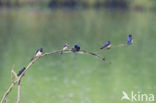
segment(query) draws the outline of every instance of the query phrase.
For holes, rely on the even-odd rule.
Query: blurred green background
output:
[[[35,50],[43,46],[45,52],[53,51],[62,48],[65,43],[69,42],[71,47],[76,43],[80,44],[82,49],[93,51],[106,58],[105,62],[91,56],[82,54],[74,54],[52,55],[44,57],[35,63],[30,69],[24,77],[22,81],[21,103],[126,103],[129,101],[121,101],[122,91],[126,91],[129,95],[133,90],[136,94],[138,91],[142,93],[153,93],[156,97],[156,72],[154,60],[156,60],[155,48],[156,42],[155,43],[156,34],[156,12],[152,8],[156,8],[152,5],[156,2],[153,0],[153,3],[147,3],[147,0],[138,0],[137,5],[131,5],[136,2],[127,3],[126,8],[118,5],[117,7],[111,5],[108,9],[106,3],[104,8],[96,9],[96,7],[89,7],[85,8],[78,6],[69,7],[68,9],[63,6],[55,8],[47,7],[48,3],[45,7],[40,6],[45,3],[37,3],[41,5],[29,5],[29,1],[26,5],[19,4],[15,6],[13,2],[8,5],[6,1],[0,1],[1,6],[0,11],[0,71],[0,100],[11,83],[10,74],[12,65],[15,64],[15,71],[17,72],[22,68],[27,65],[34,54]],[[134,38],[135,44],[129,47],[124,47],[107,50],[98,50],[106,41],[110,40],[114,46],[119,44],[126,43],[127,37],[129,33],[132,33]],[[17,92],[16,86],[7,98],[8,103],[12,103],[16,102]],[[88,0],[88,4],[93,4],[94,0]],[[61,4],[63,3],[58,3],[54,5]],[[140,9],[135,9],[139,6]],[[147,103],[146,101],[141,103]]]

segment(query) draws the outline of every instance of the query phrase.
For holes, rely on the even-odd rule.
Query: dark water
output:
[[[155,61],[156,59],[155,48],[156,18],[155,20],[156,14],[153,12],[119,11],[103,10],[91,10],[93,9],[85,10],[57,10],[51,11],[46,9],[42,10],[36,9],[17,9],[11,10],[1,9],[0,12],[0,67],[0,98],[9,86],[11,80],[10,75],[10,71],[13,64],[15,64],[15,68],[16,72],[28,64],[36,49],[43,47],[45,52],[53,51],[62,48],[65,42],[69,42],[71,46],[75,43],[79,43],[82,49],[93,51],[106,58],[106,62],[103,62],[96,58],[88,55],[76,54],[52,55],[43,58],[34,64],[22,80],[22,92],[21,103],[98,103],[121,103],[122,91],[126,91],[129,95],[133,91],[137,93],[139,91],[142,93],[151,93],[156,95],[156,83],[155,79],[156,69]],[[135,44],[129,47],[113,48],[110,50],[98,50],[106,41],[110,40],[113,46],[115,47],[120,44],[126,43],[127,37],[129,33],[133,34]],[[16,102],[17,88],[16,87],[8,97],[8,103]],[[122,101],[126,103],[128,101]]]

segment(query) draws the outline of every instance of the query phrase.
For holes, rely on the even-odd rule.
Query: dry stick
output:
[[[4,95],[0,103],[5,103],[5,100],[8,95],[11,91],[15,84],[18,83],[19,84],[22,78],[26,72],[30,67],[33,63],[39,59],[39,57],[35,58],[33,58],[35,59],[31,61],[28,65],[23,73],[12,83]],[[18,98],[17,100],[19,100]]]
[[[14,85],[17,83],[13,82],[8,89],[4,95],[1,101],[1,103],[5,103],[6,99],[6,98],[11,91],[14,86]]]
[[[33,63],[39,59],[41,57],[35,57],[28,65],[25,70],[26,71],[23,71],[19,78],[17,80],[18,86],[18,90],[17,103],[20,103],[20,99],[21,91],[21,80],[24,75]]]
[[[21,91],[21,83],[20,85],[21,82],[19,80],[18,85],[18,94],[17,99],[17,103],[20,103],[20,99]]]
[[[86,53],[90,55],[94,56],[104,61],[105,61],[105,58],[104,58],[100,56],[95,53],[88,51],[84,50],[80,50],[79,54],[80,53]]]
[[[11,71],[11,81],[12,83],[14,78],[17,79],[17,77],[15,71],[14,72],[15,65],[13,64]]]
[[[104,51],[107,50],[114,49],[115,48],[126,47],[128,45],[126,44],[120,44],[115,46],[113,45],[112,44],[111,48],[108,48],[104,49]],[[99,53],[97,54],[102,53],[103,53],[103,51],[103,50],[100,51],[96,51],[96,53]],[[136,42],[134,42],[130,45],[132,45],[136,44]]]
[[[128,45],[126,44],[120,44],[116,46],[113,46],[110,48],[114,48],[125,47]],[[133,42],[132,44],[131,42],[131,45],[135,45],[136,43],[137,42]]]
[[[15,82],[12,82],[12,83],[4,95],[2,99],[1,103],[5,103],[6,102],[6,98],[12,89],[15,84]],[[11,80],[13,76],[12,73],[12,72],[14,69],[15,65],[13,65],[11,71]]]
[[[26,68],[22,73],[10,86],[4,95],[0,103],[5,103],[6,98],[11,91],[15,84],[18,83],[18,92],[17,103],[20,103],[20,90],[21,86],[20,83],[22,78],[27,71],[31,66],[33,63],[34,63],[40,58],[44,56],[52,54],[60,53],[63,51],[61,50],[56,50],[58,51],[54,51],[52,52],[46,53],[38,57],[36,57],[30,62]],[[106,60],[95,53],[84,50],[80,50],[80,51],[76,53],[82,53],[91,54],[89,55],[95,56],[103,60]],[[73,51],[71,50],[67,49],[69,50],[64,50],[63,54],[64,53],[69,53]]]

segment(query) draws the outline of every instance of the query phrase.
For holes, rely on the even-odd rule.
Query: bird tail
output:
[[[104,46],[99,49],[101,49],[105,48],[105,46]]]
[[[33,57],[30,61],[34,60],[35,57]]]

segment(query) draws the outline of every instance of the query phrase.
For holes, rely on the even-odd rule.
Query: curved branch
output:
[[[28,70],[31,66],[33,64],[39,59],[42,57],[53,54],[58,54],[56,53],[61,54],[62,52],[63,51],[63,53],[73,53],[71,49],[67,49],[69,50],[58,50],[52,52],[46,53],[43,54],[43,55],[36,57],[30,62],[26,68],[21,74],[10,86],[4,95],[0,103],[5,103],[6,98],[11,91],[15,84],[18,83],[18,92],[17,103],[20,103],[20,91],[21,85],[20,84],[22,79],[24,75]],[[106,59],[100,56],[95,53],[89,51],[83,50],[81,50],[75,53],[88,54],[94,56],[104,61]]]
[[[12,83],[11,84],[6,92],[2,98],[1,102],[0,103],[5,103],[6,99],[6,98],[13,88],[16,83],[14,82]]]

